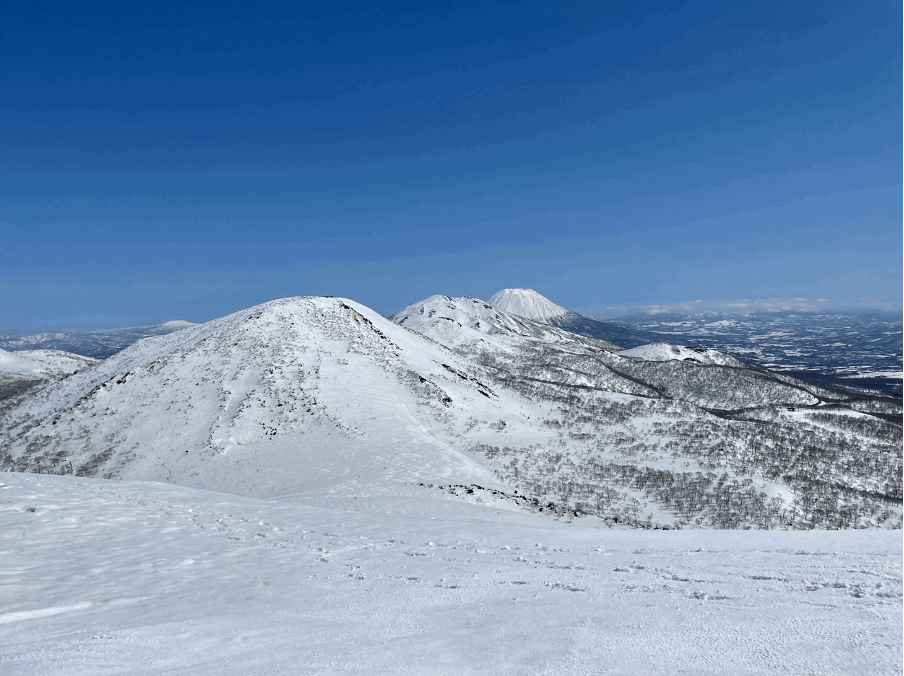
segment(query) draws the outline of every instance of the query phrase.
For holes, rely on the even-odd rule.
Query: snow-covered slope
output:
[[[621,325],[602,321],[582,315],[557,304],[531,289],[504,289],[491,296],[489,304],[515,315],[560,328],[566,331],[600,339],[625,347],[632,347],[662,339],[658,334],[638,330]]]
[[[34,390],[79,371],[90,367],[96,363],[96,359],[54,350],[24,350],[11,352],[0,349],[0,412],[14,406]]]
[[[554,303],[532,289],[508,288],[500,291],[490,297],[489,304],[513,314],[540,322],[549,323],[553,319],[567,315],[570,311],[563,307]]]
[[[550,344],[565,344],[575,342],[575,336],[570,333],[537,321],[528,320],[522,315],[503,310],[491,304],[470,296],[454,297],[435,295],[407,307],[390,317],[393,322],[433,338],[446,345],[460,345],[478,342],[491,343],[501,348],[512,344],[509,338],[519,338],[540,340]],[[592,342],[597,349],[620,349],[618,345],[600,340]],[[503,340],[492,340],[491,337],[498,337]]]
[[[406,511],[390,515],[362,509],[324,509],[288,501],[263,500],[155,483],[2,473],[0,480],[0,538],[2,546],[0,674],[203,676],[381,674],[411,675],[484,674],[495,676],[610,674],[669,676],[680,674],[876,676],[901,672],[901,534],[863,531],[781,532],[665,532],[591,528],[595,518],[559,523],[504,511],[442,501],[405,499]]]
[[[620,356],[659,362],[666,361],[690,361],[702,364],[728,366],[739,368],[746,368],[745,364],[739,360],[727,354],[711,349],[695,347],[690,347],[660,342],[655,342],[619,352]]]
[[[358,495],[399,489],[405,483],[423,481],[494,484],[491,474],[477,461],[435,437],[430,428],[447,418],[467,418],[470,414],[499,415],[498,396],[471,374],[471,367],[446,349],[397,326],[363,306],[338,298],[291,298],[273,302],[171,334],[145,339],[90,369],[42,391],[7,415],[3,428],[6,463],[46,464],[59,471],[114,477],[162,480],[239,493],[271,496],[295,493]]]
[[[94,364],[99,360],[56,350],[24,350],[13,352],[0,349],[0,374],[10,376],[18,375],[44,377],[69,375]]]

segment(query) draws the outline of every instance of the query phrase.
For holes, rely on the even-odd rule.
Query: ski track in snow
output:
[[[901,673],[902,580],[899,532],[633,531],[591,527],[600,522],[588,518],[569,524],[487,507],[425,497],[382,496],[345,502],[334,508],[239,496],[156,483],[8,473],[0,481],[0,671],[6,676],[25,674],[795,674],[881,675]]]

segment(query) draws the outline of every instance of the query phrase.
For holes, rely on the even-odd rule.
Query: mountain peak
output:
[[[557,317],[569,314],[571,311],[551,301],[532,289],[514,288],[506,288],[493,295],[488,302],[495,307],[516,315],[537,321],[546,322]]]

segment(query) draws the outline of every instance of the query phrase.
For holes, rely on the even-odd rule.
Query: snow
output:
[[[775,409],[810,394],[747,368],[699,368],[700,364],[725,365],[726,354],[660,343],[613,353],[607,344],[514,315],[475,298],[434,296],[387,318],[342,298],[299,297],[276,300],[197,326],[149,338],[14,401],[0,425],[0,458],[7,467],[54,473],[0,472],[0,674],[605,674],[900,674],[902,593],[900,532],[880,531],[631,530],[573,508],[542,511],[524,503],[525,485],[564,505],[553,485],[603,461],[671,472],[672,478],[716,466],[683,452],[687,440],[742,444],[746,422],[725,421],[692,403],[761,397],[766,404],[746,414],[807,430],[814,445],[821,430],[855,441],[875,460],[901,457],[885,436],[856,438],[837,423],[849,418],[879,426],[866,415],[842,409],[816,425],[807,412]],[[634,486],[616,484],[615,511],[630,499],[649,524],[679,525],[679,515]],[[820,482],[837,481],[866,495],[879,493],[888,474],[847,476],[850,455],[819,470]],[[799,486],[753,475],[752,489],[791,503]],[[891,516],[862,521],[873,529],[900,524],[900,502],[882,501]],[[57,355],[41,360],[16,352],[16,369],[66,361]],[[720,464],[728,488],[744,476]],[[871,411],[883,402],[860,402]]]
[[[571,313],[567,309],[554,303],[537,292],[531,289],[510,288],[501,290],[489,298],[489,304],[513,314],[537,321],[546,322],[550,320]]]
[[[171,320],[160,324],[161,327],[177,329],[178,328],[185,328],[195,326],[198,324],[184,320]]]
[[[471,342],[500,333],[511,335],[519,335],[525,332],[525,323],[518,318],[506,313],[479,299],[468,296],[455,298],[446,296],[435,295],[405,308],[391,317],[394,322],[423,334],[430,334],[435,326],[457,326],[451,330],[461,336],[458,342]]]
[[[325,508],[288,500],[257,499],[156,483],[10,473],[0,475],[0,545],[4,573],[0,580],[0,670],[4,675],[205,674],[565,674],[723,675],[800,674],[881,676],[901,673],[902,563],[899,533],[855,531],[790,532],[609,530],[589,518],[568,523],[427,497],[395,497],[393,510],[384,509],[386,500]]]
[[[661,342],[656,342],[617,352],[619,356],[635,358],[650,361],[689,361],[709,365],[718,365],[742,368],[746,366],[744,363],[729,355],[712,349],[688,347]]]
[[[205,324],[141,340],[120,353],[60,381],[9,400],[0,425],[0,469],[164,482],[261,498],[294,497],[331,508],[346,501],[423,497],[423,485],[456,486],[461,500],[491,499],[488,490],[506,491],[505,509],[530,513],[553,502],[556,514],[599,508],[622,523],[675,524],[718,525],[723,503],[709,500],[710,480],[701,476],[692,488],[700,501],[686,503],[681,514],[652,496],[637,501],[616,466],[626,463],[684,480],[684,474],[717,468],[740,486],[763,469],[700,464],[696,444],[725,449],[739,458],[749,443],[738,425],[699,408],[746,409],[745,416],[774,420],[770,407],[814,404],[819,400],[791,378],[789,384],[746,368],[701,368],[698,362],[653,362],[614,354],[606,343],[507,313],[478,299],[434,296],[388,319],[350,300],[330,297],[297,297],[272,301]],[[888,431],[871,428],[858,445],[875,449],[881,462],[862,476],[849,474],[859,461],[849,449],[844,461],[819,468],[819,481],[854,486],[863,496],[855,525],[892,528],[901,521],[899,507],[870,502],[872,494],[894,493],[884,477],[901,455]],[[818,433],[811,443],[832,443],[824,429],[800,419],[794,427]],[[571,491],[576,470],[598,478]],[[537,505],[514,498],[514,489],[530,492]],[[757,517],[743,523],[761,528],[776,525]],[[788,453],[777,447],[774,462],[788,464]],[[689,513],[687,505],[697,505],[709,515]],[[765,514],[763,505],[744,511],[749,515]]]
[[[11,376],[37,376],[41,377],[69,375],[96,363],[95,359],[56,350],[24,350],[12,352],[0,349],[0,375]]]
[[[519,338],[539,341],[545,344],[558,344],[579,342],[583,339],[570,332],[498,308],[491,304],[471,296],[457,297],[435,295],[400,310],[390,318],[393,322],[426,336],[444,345],[456,348],[482,342],[504,351],[519,349]],[[593,345],[599,349],[621,349],[617,345],[593,338]]]
[[[904,378],[904,374],[900,371],[876,371],[872,372],[860,373],[859,374],[846,376],[852,378],[883,378],[900,379]]]
[[[142,340],[124,351],[31,397],[7,416],[2,431],[12,441],[2,444],[14,460],[27,452],[28,444],[47,447],[67,460],[55,462],[54,471],[168,482],[265,497],[303,493],[320,497],[393,494],[421,481],[499,486],[491,471],[441,436],[445,417],[500,419],[509,401],[501,402],[471,374],[472,368],[450,350],[390,322],[365,306],[339,298],[298,297],[274,301],[195,327]]]

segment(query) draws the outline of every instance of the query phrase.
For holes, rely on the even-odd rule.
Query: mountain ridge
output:
[[[883,400],[860,400],[783,375],[752,367],[716,351],[657,345],[639,353],[508,313],[474,297],[432,296],[387,319],[351,300],[331,297],[294,297],[270,302],[182,331],[143,339],[117,355],[18,397],[0,417],[0,469],[159,481],[260,497],[292,497],[315,504],[379,496],[430,497],[439,485],[445,500],[484,501],[539,515],[591,514],[609,524],[669,528],[700,527],[730,528],[899,527],[901,520],[901,464],[899,406]]]

